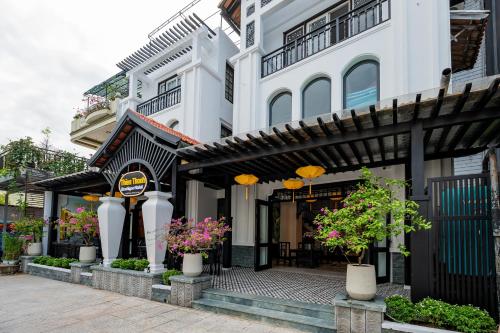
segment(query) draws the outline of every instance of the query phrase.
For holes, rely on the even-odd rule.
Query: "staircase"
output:
[[[260,321],[284,327],[292,328],[308,332],[336,332],[335,325],[334,310],[333,306],[307,303],[290,300],[279,299],[263,296],[244,294],[218,289],[209,289],[202,292],[202,298],[192,302],[193,308],[231,315],[235,315],[241,317]]]

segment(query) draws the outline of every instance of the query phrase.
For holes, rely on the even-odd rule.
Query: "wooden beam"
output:
[[[357,147],[354,142],[349,142],[348,144],[350,148],[357,160],[359,164],[362,164],[363,162],[361,155]],[[346,129],[342,122],[339,118],[337,114],[334,113],[332,116],[334,123],[337,128],[341,133],[345,133]]]
[[[338,153],[341,157],[346,165],[351,165],[352,163],[342,147],[339,145],[333,145],[333,147]],[[318,117],[317,120],[318,124],[322,130],[324,134],[328,137],[333,136],[333,133],[324,122],[321,117]],[[330,153],[333,160],[336,165],[341,166],[340,162],[335,155],[332,148]],[[362,163],[362,161],[361,157],[358,152],[357,149],[355,153],[353,150],[353,153],[358,160],[358,163]]]
[[[354,109],[352,110],[351,111],[351,117],[353,121],[358,132],[363,132],[363,128],[359,119],[356,114]],[[363,145],[368,156],[370,163],[373,163],[374,161],[373,155],[368,143],[366,140],[362,140]]]
[[[375,105],[372,105],[369,107],[371,119],[374,127],[377,128],[380,126],[377,113],[375,109]],[[377,140],[379,145],[380,155],[381,153],[381,158],[384,162],[385,158],[385,149],[384,142],[382,137],[378,137]]]
[[[420,93],[416,95],[416,100],[414,105],[413,118],[414,121],[417,120],[418,116],[419,116],[420,106],[421,99],[422,93],[421,95]]]
[[[323,158],[315,149],[311,149],[310,152],[307,150],[302,151],[303,156],[309,164],[314,165],[321,165],[325,167],[329,166],[321,160],[323,160]],[[303,143],[307,140],[295,129],[288,124],[286,124],[285,127],[287,129],[288,133],[292,135],[299,143]]]
[[[336,166],[340,166],[340,162],[335,163],[335,161],[331,162],[336,158],[334,156],[332,159],[333,154],[326,149],[329,147],[321,147],[316,151],[318,151],[320,156],[322,157],[321,162],[328,167],[332,168]],[[303,120],[299,120],[299,124],[304,132],[313,140],[318,137],[310,127],[305,124]]]
[[[439,114],[443,102],[445,91],[444,87],[443,89],[442,87],[439,91],[438,97],[434,106],[431,112],[430,118],[432,119],[436,118]],[[432,135],[433,130],[431,129],[427,131],[426,132],[424,138],[424,147],[427,147],[428,144]]]

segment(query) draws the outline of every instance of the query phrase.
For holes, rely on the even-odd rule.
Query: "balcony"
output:
[[[391,0],[372,0],[325,24],[290,42],[270,53],[262,57],[261,64],[261,78],[266,77],[318,53],[330,47],[357,35],[389,20],[391,16]]]
[[[175,105],[180,103],[181,99],[181,86],[177,86],[146,101],[142,103],[137,106],[137,112],[146,116],[149,116]]]

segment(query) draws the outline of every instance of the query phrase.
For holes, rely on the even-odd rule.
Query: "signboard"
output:
[[[133,197],[141,195],[145,190],[148,184],[148,180],[146,176],[143,172],[139,171],[132,171],[134,172],[124,173],[120,179],[118,188],[120,193],[125,197]]]

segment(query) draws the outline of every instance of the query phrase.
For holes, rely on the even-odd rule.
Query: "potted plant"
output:
[[[42,240],[43,228],[45,221],[41,218],[24,218],[14,223],[14,227],[15,231],[21,235],[24,239],[26,243],[26,253],[31,256],[38,256],[42,254]]]
[[[83,207],[79,207],[73,215],[67,221],[60,219],[58,222],[59,226],[70,236],[73,234],[81,234],[84,244],[85,245],[80,247],[79,256],[79,261],[83,263],[91,263],[96,261],[96,249],[93,243],[93,239],[99,235],[99,225],[96,212],[91,210],[87,210]]]
[[[356,255],[359,261],[355,264],[350,263],[347,268],[346,285],[346,291],[351,298],[359,300],[372,300],[376,293],[376,285],[375,266],[363,264],[363,258],[370,245],[377,241],[381,241],[391,237],[421,229],[429,229],[432,225],[417,213],[418,204],[411,200],[397,200],[396,192],[405,188],[405,181],[394,179],[385,179],[375,176],[368,168],[363,168],[361,172],[362,176],[356,190],[348,194],[342,202],[344,208],[331,210],[323,208],[314,221],[317,227],[316,239],[324,245],[333,249],[339,247],[345,255]],[[399,245],[400,252],[407,257],[409,253],[403,245]],[[386,223],[389,215],[392,219],[392,223]],[[405,220],[411,220],[411,224],[405,225]]]
[[[21,254],[24,241],[16,235],[12,233],[4,233],[3,237],[4,251],[2,260],[5,264],[12,265],[16,265]]]
[[[193,277],[198,276],[202,273],[203,269],[202,261],[203,257],[207,257],[207,251],[222,243],[225,239],[224,234],[230,230],[229,226],[224,223],[224,219],[217,220],[207,217],[203,221],[196,223],[193,227],[189,227],[189,224],[185,224],[180,220],[173,220],[170,226],[170,231],[167,237],[168,247],[170,253],[181,256],[183,259],[182,271],[184,275]]]

